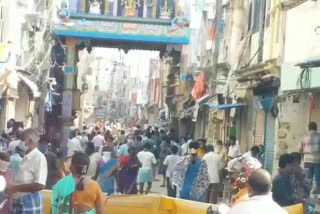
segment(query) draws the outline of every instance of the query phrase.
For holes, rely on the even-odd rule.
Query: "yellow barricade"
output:
[[[303,214],[304,212],[303,206],[302,204],[299,204],[291,206],[287,207],[284,207],[285,210],[290,214]]]
[[[210,204],[171,198],[157,195],[115,195],[107,198],[105,207],[106,213],[111,214],[175,214],[207,214],[207,210]],[[51,202],[50,197],[52,192],[48,190],[44,190],[43,192],[45,207],[45,214],[50,214],[51,206]],[[288,214],[303,214],[303,206],[299,204],[294,206],[284,208],[290,213]]]

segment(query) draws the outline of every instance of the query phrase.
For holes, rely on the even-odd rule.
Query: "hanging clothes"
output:
[[[204,95],[205,95],[206,91],[205,79],[205,75],[204,72],[201,72],[197,79],[195,84],[193,88],[191,93],[194,100],[198,100],[200,98]]]

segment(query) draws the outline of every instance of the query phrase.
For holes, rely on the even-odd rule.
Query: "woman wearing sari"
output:
[[[129,152],[129,156],[121,157],[119,165],[120,165],[119,176],[119,184],[120,192],[123,194],[137,194],[137,186],[136,184],[139,167],[140,167],[140,163],[136,155],[135,148],[133,147],[129,147],[128,152]]]
[[[71,170],[72,174],[60,180],[53,188],[52,195],[51,194],[52,212],[54,214],[68,214],[72,213],[93,214],[104,214],[104,206],[105,198],[103,195],[98,183],[86,175],[89,165],[89,158],[87,154],[77,152],[73,156],[71,162]]]
[[[115,189],[114,188],[117,177],[118,169],[118,161],[112,151],[112,148],[108,147],[104,147],[103,149],[102,156],[102,160],[98,162],[99,169],[98,178],[97,180],[100,185],[102,192],[106,193],[109,195],[111,195],[115,193]]]
[[[197,151],[199,148],[199,143],[195,141],[189,144],[189,156],[185,156],[181,161],[177,162],[173,172],[172,183],[177,189],[180,193],[180,198],[188,200],[203,202],[205,201],[205,194],[210,183],[209,178],[206,162],[201,160],[197,155]]]

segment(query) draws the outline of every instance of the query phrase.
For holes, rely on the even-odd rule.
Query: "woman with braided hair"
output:
[[[86,176],[89,165],[89,158],[87,154],[83,153],[76,153],[72,156],[71,167],[71,172],[72,174],[66,177],[61,180],[54,186],[51,199],[52,205],[52,213],[57,214],[65,214],[69,213],[76,214],[80,213],[83,214],[104,214],[104,203],[105,199],[98,183],[90,178]]]

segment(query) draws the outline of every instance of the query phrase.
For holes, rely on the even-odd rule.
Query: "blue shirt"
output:
[[[10,156],[10,160],[9,169],[12,171],[13,175],[14,176],[15,176],[19,169],[21,161],[22,161],[22,157],[17,153],[15,153]]]
[[[118,157],[122,157],[127,156],[129,155],[128,151],[129,147],[128,144],[125,144],[121,145],[118,151]]]

